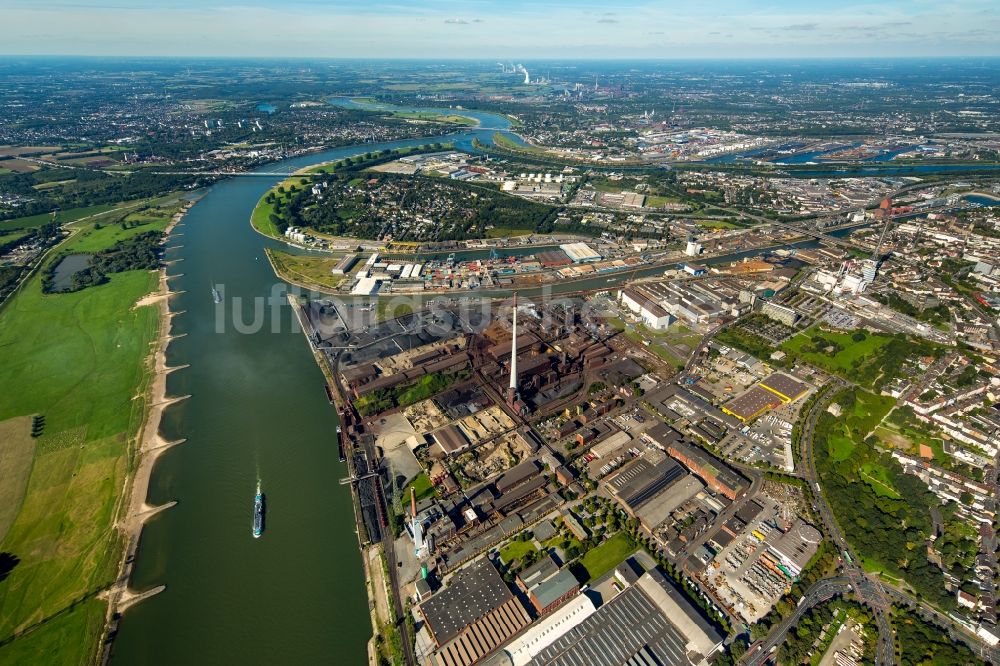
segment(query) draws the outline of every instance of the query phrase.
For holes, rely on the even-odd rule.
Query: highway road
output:
[[[813,607],[838,595],[845,595],[851,591],[852,587],[851,579],[847,575],[819,580],[807,590],[794,612],[772,630],[767,637],[751,645],[741,661],[748,666],[759,666],[767,661],[773,648],[782,644],[786,635],[797,623],[801,617]]]

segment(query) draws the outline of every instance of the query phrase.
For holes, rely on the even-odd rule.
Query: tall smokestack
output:
[[[883,217],[884,223],[879,239],[871,257],[872,261],[878,261],[880,257],[881,249],[892,221],[892,204],[890,198],[885,198],[881,203],[879,209]]]
[[[516,368],[517,350],[517,295],[515,291],[513,302],[512,337],[512,345],[510,365],[510,381],[508,391],[508,402],[512,406],[517,396],[517,372]]]
[[[411,487],[411,511],[412,513],[411,524],[414,546],[414,553],[416,557],[422,557],[427,554],[426,550],[427,546],[424,539],[422,524],[417,518],[417,511],[415,495],[415,488]]]

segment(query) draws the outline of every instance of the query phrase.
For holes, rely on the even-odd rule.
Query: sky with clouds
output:
[[[597,2],[590,0],[473,0],[464,2],[437,0],[167,0],[0,0],[0,22],[7,27],[0,54],[140,55],[443,58],[695,58],[1000,55],[1000,0],[684,0]]]

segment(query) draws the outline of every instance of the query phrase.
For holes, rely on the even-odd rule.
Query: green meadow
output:
[[[944,352],[942,347],[928,341],[899,334],[890,336],[867,331],[839,332],[822,330],[816,325],[788,339],[780,346],[795,362],[806,362],[816,367],[849,380],[865,388],[879,390],[891,379],[898,376],[911,362],[920,357],[934,357]]]
[[[868,333],[863,341],[855,342],[849,333],[821,332],[814,328],[794,336],[783,345],[783,349],[810,363],[835,374],[850,373],[857,363],[876,357],[878,353],[892,338]],[[832,353],[825,352],[825,347],[813,342],[813,337],[821,337],[835,347]]]
[[[637,546],[629,534],[623,532],[619,532],[610,538],[587,552],[576,564],[577,571],[581,566],[586,573],[586,582],[591,582],[604,575],[622,562],[625,558],[636,550]]]
[[[123,544],[114,525],[123,502],[126,477],[133,461],[135,439],[147,412],[146,394],[151,374],[150,351],[161,325],[156,307],[135,307],[136,302],[159,286],[155,271],[132,271],[110,275],[110,282],[71,293],[44,294],[37,273],[0,312],[0,381],[5,397],[0,403],[0,433],[9,428],[19,435],[18,464],[5,463],[0,481],[0,498],[21,498],[0,545],[0,550],[19,559],[7,578],[0,582],[0,663],[89,663],[96,652],[107,606],[95,596],[114,580]],[[180,204],[174,203],[136,209],[113,225],[96,226],[96,220],[79,223],[80,229],[46,260],[56,262],[62,254],[100,250],[129,235],[164,228]],[[27,444],[24,440],[25,417],[44,416],[44,428]],[[32,445],[32,460],[23,460]]]
[[[82,218],[112,210],[115,206],[107,204],[70,209],[63,211],[59,211],[54,214],[46,213],[0,221],[0,231],[18,229],[30,229],[40,227],[52,221],[62,224],[73,222]]]

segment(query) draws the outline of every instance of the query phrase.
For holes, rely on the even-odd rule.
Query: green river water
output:
[[[339,461],[335,435],[337,416],[325,397],[323,377],[283,295],[266,308],[264,326],[253,327],[255,302],[270,298],[278,282],[262,250],[278,244],[256,233],[248,223],[252,209],[272,183],[266,178],[234,178],[214,185],[189,212],[168,243],[167,258],[183,260],[169,266],[171,288],[182,292],[171,299],[175,340],[168,347],[168,365],[191,365],[168,376],[168,394],[192,396],[166,410],[160,432],[168,439],[188,439],[165,453],[154,470],[148,500],[155,504],[176,500],[179,504],[149,522],[142,535],[132,586],[139,590],[165,583],[166,591],[127,610],[111,653],[114,664],[364,664],[371,628],[349,487],[338,484],[346,469]],[[266,531],[259,540],[251,534],[252,506],[258,477],[267,499]],[[277,168],[290,171],[310,164],[360,152],[358,148],[346,148],[280,163]],[[424,140],[364,146],[363,150],[418,144]],[[210,285],[219,284],[224,303],[214,305]],[[277,327],[272,327],[272,313],[278,312]]]

